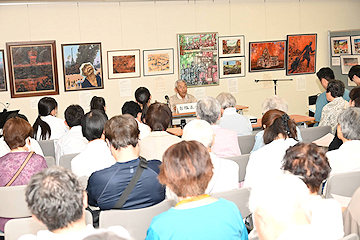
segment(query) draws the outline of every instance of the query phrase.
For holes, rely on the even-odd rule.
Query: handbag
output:
[[[10,186],[16,179],[24,168],[30,159],[31,157],[34,153],[34,151],[31,151],[28,155],[27,157],[20,167],[14,175],[10,180],[5,186],[6,187]]]

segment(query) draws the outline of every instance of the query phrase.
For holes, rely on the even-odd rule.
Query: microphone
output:
[[[169,107],[170,105],[170,100],[168,95],[165,95],[166,102]]]

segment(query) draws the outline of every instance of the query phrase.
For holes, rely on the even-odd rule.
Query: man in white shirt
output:
[[[149,126],[141,122],[141,118],[142,112],[141,108],[139,104],[133,101],[126,101],[122,107],[122,114],[129,114],[134,117],[138,124],[138,127],[140,131],[140,136],[139,138],[140,140],[146,137],[150,134],[151,130]]]
[[[84,115],[81,124],[82,128],[82,132],[85,138],[89,141],[85,149],[79,154],[72,159],[71,164],[71,169],[78,177],[85,176],[89,177],[93,172],[101,170],[111,166],[116,162],[110,151],[110,150],[105,141],[105,137],[103,133],[104,126],[108,119],[106,115],[102,111],[98,110],[93,110]]]
[[[192,95],[187,93],[187,86],[185,81],[180,79],[175,82],[175,90],[176,94],[170,97],[170,108],[172,112],[176,112],[176,105],[178,104],[193,103],[197,102],[197,99]]]
[[[61,137],[58,140],[55,144],[55,157],[58,164],[59,160],[62,155],[78,153],[84,150],[88,141],[83,137],[81,125],[81,121],[84,116],[84,111],[81,106],[77,105],[70,105],[65,111],[64,116],[65,114],[65,124],[71,129]]]

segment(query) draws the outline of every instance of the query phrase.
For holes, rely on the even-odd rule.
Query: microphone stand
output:
[[[272,81],[274,82],[274,87],[275,95],[277,95],[277,82],[280,81],[293,81],[293,79],[280,79],[264,80],[259,80],[255,79],[255,83],[261,82]]]

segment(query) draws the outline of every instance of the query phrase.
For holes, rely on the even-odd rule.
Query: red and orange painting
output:
[[[113,56],[113,73],[134,73],[135,71],[135,56],[133,55],[125,55],[123,56]]]
[[[285,39],[280,41],[258,42],[250,42],[249,50],[250,52],[250,67],[249,71],[252,72],[260,71],[275,70],[281,70],[285,69],[285,49],[286,43]]]

